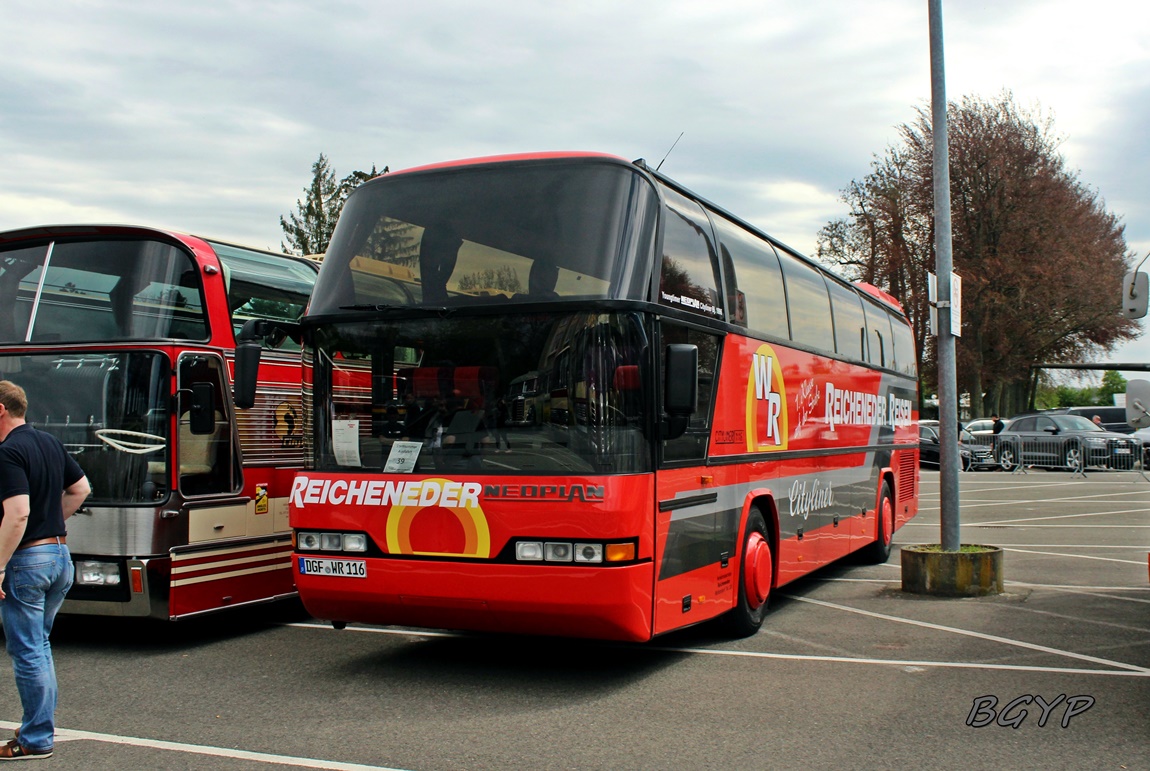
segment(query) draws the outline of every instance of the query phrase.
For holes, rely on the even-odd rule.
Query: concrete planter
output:
[[[961,597],[982,596],[1001,593],[1003,589],[1003,551],[999,546],[961,545],[962,552],[942,552],[938,544],[901,547],[902,588],[905,592],[940,596]]]

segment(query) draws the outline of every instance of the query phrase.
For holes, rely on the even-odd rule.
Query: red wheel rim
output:
[[[764,603],[769,595],[771,584],[772,562],[769,544],[760,533],[754,532],[748,537],[744,559],[744,589],[748,604],[752,609],[756,609]]]
[[[884,498],[882,504],[882,536],[884,545],[891,544],[893,537],[893,507],[890,498]]]

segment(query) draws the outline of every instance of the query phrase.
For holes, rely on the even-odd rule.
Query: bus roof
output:
[[[626,159],[616,155],[596,152],[576,151],[560,152],[549,152],[509,154],[470,158],[429,164],[413,167],[389,173],[389,176],[457,167],[479,165],[505,163],[513,163],[527,161],[593,158],[609,160],[630,164]]]
[[[192,241],[216,243],[271,255],[299,260],[296,256],[204,236],[200,236],[144,225],[110,224],[59,224],[29,227],[0,232],[0,246],[27,241],[41,241],[59,238],[108,237],[146,237],[177,241],[187,246],[195,246]]]

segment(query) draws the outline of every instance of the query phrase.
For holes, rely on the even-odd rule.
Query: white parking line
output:
[[[1143,598],[1109,594],[1103,592],[1121,591],[1126,592],[1150,592],[1150,587],[1140,586],[1083,586],[1040,584],[1027,582],[1004,580],[1004,587],[1025,587],[1047,589],[1061,592],[1128,602],[1150,604],[1150,598]],[[831,582],[849,582],[894,584],[893,579],[828,578],[820,580]],[[888,566],[897,568],[901,566],[887,563]]]
[[[1002,551],[1040,555],[1100,561],[1116,562],[1117,563],[1137,565],[1145,568],[1147,564],[1146,560],[1127,560],[1086,555],[1074,554],[1068,554],[1007,547],[1003,546]]]
[[[1150,671],[1130,671],[1068,668],[1019,665],[1010,665],[974,662],[958,662],[919,660],[897,660],[791,654],[717,649],[685,648],[650,646],[652,650],[680,653],[783,660],[840,663],[923,668],[951,668],[1008,671],[1039,672],[1061,674],[1112,676],[1125,677],[1150,677]]]
[[[334,771],[402,771],[394,768],[271,754],[193,744],[156,740],[77,730],[58,728],[56,732],[56,742],[63,742],[85,740],[185,753],[237,759],[314,769],[324,769]],[[14,730],[19,727],[20,723],[0,721],[0,728]]]
[[[1134,677],[1150,677],[1150,669],[1104,659],[960,629],[935,625],[861,610],[822,601],[785,595],[792,599],[900,622],[967,635],[1120,668],[1116,670],[1088,669],[966,662],[897,660],[799,654],[786,654],[706,648],[680,648],[645,644],[644,649],[668,652],[770,659],[910,667],[925,667],[979,669]],[[416,637],[467,637],[464,633],[438,632],[349,626],[341,631]],[[286,624],[291,627],[331,630],[329,625],[302,622]]]
[[[978,525],[983,527],[987,526],[1005,524],[1014,524],[1023,522],[1044,521],[1073,518],[1107,516],[1130,513],[1143,513],[1150,512],[1150,507],[1135,509],[1129,509],[1113,511],[1080,513],[1076,514],[1043,516],[1000,520],[995,520],[984,522],[979,522]]]
[[[1119,549],[1139,551],[1145,551],[1150,548],[1150,545],[1112,545],[1090,544],[1060,544],[1056,543],[1044,544],[1028,544],[1009,544],[1009,546],[1017,548],[1021,547],[1030,548],[1053,548],[1076,549]]]
[[[1063,650],[984,633],[888,615],[816,599],[791,595],[782,595],[793,600],[889,621],[991,641],[1035,651],[1123,669],[1141,673],[1144,676],[1150,676],[1150,669],[1144,667]]]
[[[1150,529],[1150,525],[1113,525],[1088,523],[1077,525],[1006,525],[990,522],[992,523],[962,523],[961,528],[1003,528],[1034,529],[1053,528],[1076,529],[1088,528],[1093,529],[1105,528],[1110,529]],[[939,528],[939,523],[921,522],[907,522],[900,529],[913,526]]]

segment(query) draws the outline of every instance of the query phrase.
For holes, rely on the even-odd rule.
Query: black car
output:
[[[996,438],[996,453],[1001,466],[1008,471],[1019,465],[1078,470],[1086,466],[1099,466],[1117,469],[1133,469],[1138,450],[1138,442],[1125,435],[1104,430],[1084,416],[1046,412],[1040,414],[1024,415],[1013,418]]]
[[[1111,432],[1125,434],[1132,434],[1135,429],[1127,422],[1126,407],[1108,406],[1081,406],[1077,407],[1063,407],[1044,410],[1044,414],[1063,414],[1078,415],[1093,421],[1096,415],[1100,420],[1100,424],[1103,429]]]
[[[967,471],[979,468],[994,468],[999,466],[990,446],[978,443],[974,436],[964,429],[960,434],[959,449],[962,470]],[[938,421],[919,421],[920,447],[920,465],[940,466],[940,437]]]

